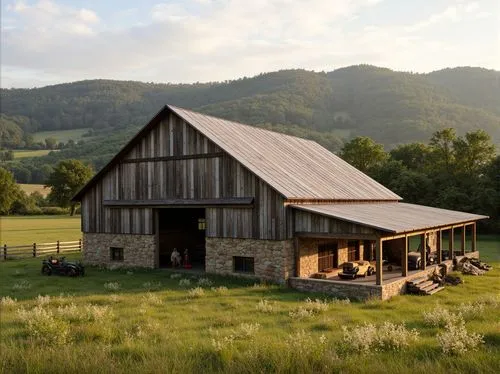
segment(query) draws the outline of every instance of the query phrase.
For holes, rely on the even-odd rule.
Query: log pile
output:
[[[456,264],[455,268],[463,274],[468,275],[483,275],[487,271],[488,271],[493,267],[475,258],[460,257],[456,259]]]

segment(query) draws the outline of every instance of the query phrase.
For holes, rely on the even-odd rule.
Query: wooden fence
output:
[[[4,243],[3,250],[3,260],[12,259],[17,259],[33,257],[50,254],[75,253],[81,252],[82,248],[82,240],[63,242],[59,241],[51,243],[34,243],[26,245],[9,246]]]

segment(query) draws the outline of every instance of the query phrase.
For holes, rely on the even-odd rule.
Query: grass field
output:
[[[3,373],[33,372],[65,373],[69,372],[92,373],[210,373],[215,372],[236,373],[329,373],[333,372],[356,373],[496,373],[500,364],[500,279],[499,262],[493,263],[495,269],[480,277],[464,277],[465,283],[429,297],[399,296],[385,302],[375,301],[346,303],[330,299],[326,302],[307,303],[306,298],[321,298],[325,296],[297,292],[280,286],[256,284],[252,281],[169,270],[104,270],[89,266],[84,278],[47,277],[40,275],[40,259],[0,262],[0,296],[5,297],[2,302],[0,365]],[[429,325],[423,313],[436,309],[452,312],[445,318],[450,319],[460,311],[466,322],[466,331],[482,334],[484,342],[478,350],[459,354],[444,353],[436,337],[446,329]],[[480,237],[478,245],[485,260],[498,260],[500,236]],[[364,348],[352,343],[369,341],[374,331],[386,331],[392,340],[381,337],[386,344]],[[419,334],[416,340],[405,339],[404,329],[383,329],[385,322],[404,323],[407,329],[416,329]],[[344,333],[343,326],[357,328]],[[363,327],[366,322],[374,325],[375,329]],[[457,334],[450,342],[461,339]]]
[[[27,158],[44,156],[53,150],[14,150],[14,159]]]
[[[11,217],[0,217],[0,245],[6,244],[10,246],[29,244],[34,242],[39,243],[54,242],[58,240],[63,241],[71,241],[81,239],[80,220],[80,216],[71,217],[67,216],[13,216]]]
[[[50,188],[45,188],[43,184],[18,184],[19,187],[28,195],[29,195],[34,192],[39,192],[42,196],[46,197],[50,192]]]
[[[55,138],[58,142],[62,142],[66,143],[70,138],[76,142],[82,139],[82,135],[89,131],[88,127],[83,129],[66,130],[52,131],[47,131],[37,132],[33,134],[35,142],[44,142],[46,138]]]

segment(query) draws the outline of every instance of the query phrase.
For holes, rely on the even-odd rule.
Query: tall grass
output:
[[[500,365],[500,316],[497,296],[500,292],[498,263],[494,263],[495,269],[481,277],[466,277],[463,285],[448,288],[432,297],[399,296],[389,301],[350,302],[337,300],[321,295],[306,294],[275,285],[255,286],[249,281],[227,277],[186,275],[180,278],[169,270],[144,271],[136,269],[129,275],[126,270],[110,271],[89,267],[85,278],[47,277],[40,275],[40,259],[0,263],[0,305],[1,311],[0,372],[5,373],[32,372],[68,373],[174,372],[191,373],[253,373],[257,372],[298,373],[364,372],[377,373],[458,373],[494,373]],[[457,323],[452,328],[441,323],[440,310],[447,310],[447,316],[459,314],[466,324]],[[306,318],[295,318],[290,315],[304,309],[311,315]],[[115,283],[121,286],[108,290],[103,285]],[[425,317],[426,313],[440,315],[433,320]],[[181,279],[190,279],[190,284],[179,285]],[[31,286],[12,288],[14,284],[27,284]]]

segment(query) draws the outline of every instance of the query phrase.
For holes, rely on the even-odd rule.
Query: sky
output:
[[[299,68],[317,71],[329,71],[354,64],[371,64],[401,71],[428,72],[454,66],[476,66],[500,70],[500,0],[284,0],[175,0],[171,1],[149,0],[45,0],[33,1],[1,0],[0,86],[4,88],[18,87],[28,88],[88,79],[112,79],[154,82],[187,83],[230,80],[282,69]]]

